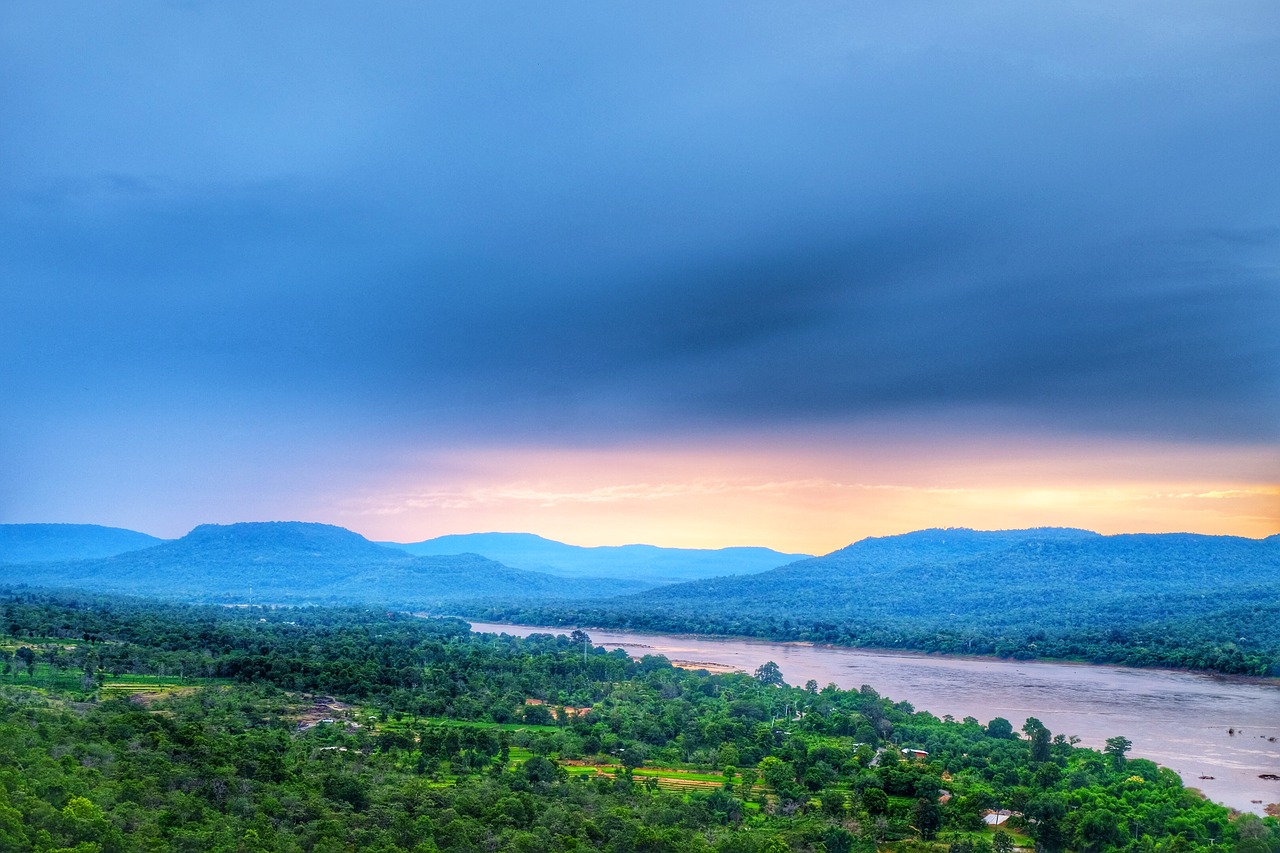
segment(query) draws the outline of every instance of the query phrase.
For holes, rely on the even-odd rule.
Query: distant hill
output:
[[[1182,534],[1103,536],[1085,531],[1051,529],[1020,531],[927,530],[900,536],[867,539],[823,557],[798,562],[749,579],[730,578],[693,582],[640,593],[630,599],[640,606],[670,607],[823,620],[906,622],[942,630],[1016,617],[1043,629],[1079,624],[1083,610],[1092,615],[1118,611],[1175,615],[1182,597],[1216,595],[1225,599],[1256,580],[1280,585],[1280,542]]]
[[[0,563],[26,563],[101,558],[154,546],[165,541],[139,532],[119,528],[82,524],[2,524],[0,528]]]
[[[1106,536],[1082,530],[1044,529],[995,532],[951,529],[866,539],[822,557],[800,561],[756,575],[695,581],[658,588],[606,602],[584,603],[574,611],[540,610],[486,614],[514,619],[561,620],[599,626],[753,636],[859,645],[1027,657],[1063,657],[1280,674],[1280,535],[1263,540],[1186,534],[1137,534]]]
[[[416,555],[431,556],[470,553],[482,555],[513,567],[573,577],[603,576],[641,580],[659,584],[721,576],[759,573],[811,555],[788,554],[761,547],[733,547],[713,550],[669,548],[641,544],[589,547],[571,545],[527,533],[477,533],[444,536],[409,544],[383,543]]]
[[[606,579],[568,579],[512,568],[479,556],[415,557],[371,542],[350,530],[330,525],[295,522],[264,522],[226,525],[201,525],[180,539],[106,558],[0,567],[0,581],[215,602],[298,603],[372,603],[416,607],[434,607],[467,600],[521,601],[559,597],[587,598],[620,594],[644,588],[643,584]]]

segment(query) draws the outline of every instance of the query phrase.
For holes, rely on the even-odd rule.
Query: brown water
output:
[[[811,679],[848,689],[867,684],[885,696],[940,716],[975,717],[984,723],[999,715],[1019,728],[1028,716],[1039,718],[1052,732],[1080,736],[1082,745],[1101,749],[1106,739],[1120,734],[1134,742],[1130,756],[1148,758],[1179,773],[1185,784],[1230,807],[1261,814],[1265,804],[1280,803],[1280,782],[1259,779],[1261,773],[1280,775],[1280,682],[1245,679],[1175,671],[1102,666],[950,657],[761,641],[586,629],[596,645],[624,649],[632,655],[661,654],[672,660],[716,664],[751,672],[768,660],[776,661],[789,684],[802,684]],[[570,633],[571,627],[552,628],[472,622],[473,631],[527,636],[532,633]]]

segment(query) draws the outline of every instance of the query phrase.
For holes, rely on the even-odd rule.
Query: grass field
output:
[[[17,672],[15,666],[10,672],[0,674],[0,683],[87,696],[95,691],[94,686],[86,689],[83,680],[83,671],[78,668],[55,668],[46,663],[37,662],[32,671]],[[164,676],[127,674],[119,676],[107,675],[98,692],[103,699],[139,694],[164,694],[195,686],[216,683],[215,679],[199,679]]]
[[[56,669],[45,663],[37,663],[32,672],[17,673],[15,666],[9,673],[0,674],[0,684],[10,684],[27,687],[32,687],[65,692],[82,692],[82,671],[78,669]]]
[[[107,676],[100,690],[102,698],[115,698],[140,694],[162,695],[211,683],[210,679],[194,679],[169,676],[131,675]]]

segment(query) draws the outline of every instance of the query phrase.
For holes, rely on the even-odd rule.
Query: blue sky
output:
[[[343,5],[186,3],[7,5],[0,15],[0,78],[8,120],[0,125],[0,380],[7,398],[0,433],[0,521],[101,521],[173,536],[200,521],[308,517],[402,538],[523,524],[566,539],[801,545],[802,518],[826,531],[808,551],[874,532],[947,524],[1081,523],[1118,529],[1180,528],[1259,535],[1280,529],[1279,179],[1273,150],[1280,135],[1280,17],[1273,4],[811,4],[800,10],[769,4]],[[922,496],[982,492],[979,510]],[[892,515],[875,515],[885,489],[909,491]],[[1159,495],[1207,495],[1192,508]],[[717,500],[734,510],[715,522]]]

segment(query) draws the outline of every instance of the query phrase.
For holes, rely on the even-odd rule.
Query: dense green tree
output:
[[[780,686],[785,683],[779,666],[774,661],[767,661],[755,670],[754,677],[763,684],[771,686]]]
[[[937,800],[932,798],[920,798],[915,802],[914,813],[915,827],[923,840],[933,840],[937,835],[942,825],[942,814]]]
[[[1106,739],[1104,752],[1112,758],[1113,763],[1117,770],[1124,768],[1126,753],[1132,748],[1132,742],[1128,739],[1122,736],[1118,736]]]
[[[1052,739],[1050,731],[1036,718],[1030,717],[1024,722],[1023,731],[1030,741],[1031,757],[1033,761],[1041,762],[1048,761],[1051,756],[1050,750]]]
[[[28,646],[23,646],[19,647],[14,654],[15,658],[30,675],[33,672],[35,664],[35,652]]]
[[[997,738],[1013,738],[1014,732],[1012,724],[1006,719],[1001,717],[994,717],[988,724],[986,728],[987,733],[990,737]]]
[[[886,813],[888,808],[888,797],[882,789],[878,788],[868,788],[861,793],[863,807],[869,815],[882,815]]]

